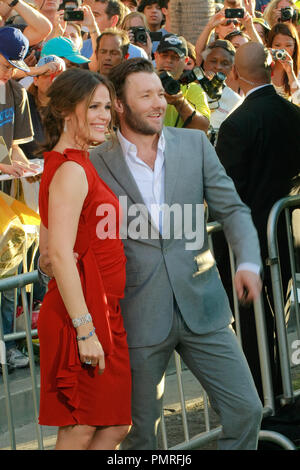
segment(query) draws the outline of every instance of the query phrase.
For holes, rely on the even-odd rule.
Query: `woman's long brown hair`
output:
[[[43,118],[43,122],[45,133],[45,141],[39,150],[39,152],[49,151],[53,149],[57,143],[64,129],[65,116],[75,111],[76,106],[82,101],[86,101],[86,111],[87,111],[96,88],[101,83],[108,89],[112,106],[112,119],[108,131],[111,132],[113,128],[115,118],[113,108],[115,98],[115,94],[113,86],[106,78],[99,74],[91,71],[77,68],[71,68],[58,76],[53,82],[48,91],[49,102]],[[86,123],[78,123],[82,127]]]
[[[294,41],[294,51],[292,59],[293,59],[293,69],[296,77],[298,77],[300,61],[300,56],[299,39],[297,31],[293,24],[285,23],[276,23],[268,34],[268,47],[272,47],[273,41],[276,35],[280,34],[291,37]],[[291,94],[288,78],[287,74],[285,72],[284,77],[284,89],[286,93]]]

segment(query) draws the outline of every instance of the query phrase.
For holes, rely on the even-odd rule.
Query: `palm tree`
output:
[[[171,31],[177,34],[181,35],[194,44],[195,44],[198,37],[209,19],[215,12],[215,0],[170,0],[168,8],[170,9],[171,15]]]

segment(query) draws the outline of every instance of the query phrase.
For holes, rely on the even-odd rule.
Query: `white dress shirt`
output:
[[[153,171],[137,154],[137,150],[136,146],[127,140],[118,129],[117,133],[120,144],[127,164],[142,196],[148,210],[154,223],[162,234],[162,223],[163,219],[162,206],[164,204],[165,180],[165,159],[164,155],[165,145],[165,139],[162,132],[158,141],[157,154]]]
[[[165,159],[164,155],[165,145],[165,140],[163,132],[161,134],[158,141],[157,154],[153,171],[137,154],[137,147],[126,139],[118,129],[117,134],[126,162],[133,177],[136,183],[144,201],[153,221],[162,235],[163,211],[163,206],[165,199]],[[242,270],[246,270],[254,272],[258,274],[260,270],[260,267],[252,263],[243,263],[238,266],[237,271]]]

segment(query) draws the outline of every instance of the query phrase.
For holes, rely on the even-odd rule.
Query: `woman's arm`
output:
[[[49,188],[48,225],[48,253],[57,285],[65,306],[71,319],[75,319],[90,313],[86,304],[73,252],[78,230],[78,224],[84,201],[88,191],[88,185],[84,169],[74,162],[66,162],[59,168],[54,176]],[[104,353],[96,333],[87,340],[78,342],[80,358],[82,362],[91,359],[93,365],[99,364],[99,370],[104,371]],[[90,322],[77,328],[77,336],[87,336],[93,329],[93,324]]]
[[[196,63],[199,67],[200,66],[202,62],[202,53],[205,49],[209,41],[210,36],[214,28],[219,24],[225,19],[224,13],[224,9],[222,9],[222,10],[210,18],[208,22],[199,36],[196,42],[195,48],[196,52]]]
[[[253,22],[252,17],[249,13],[250,12],[245,11],[244,17],[240,19],[241,23],[244,25],[245,29],[245,31],[248,35],[252,41],[257,42],[263,44],[262,40],[259,35],[255,27]]]
[[[17,4],[12,8],[23,18],[27,25],[24,31],[24,35],[28,38],[30,45],[34,45],[45,39],[52,31],[52,25],[50,21],[42,14],[39,11],[32,7],[23,0],[19,0]],[[11,0],[2,0],[0,7],[0,15],[7,19],[12,9],[9,5],[11,2]]]
[[[18,80],[26,76],[33,76],[57,74],[58,72],[63,71],[63,69],[62,65],[58,62],[50,62],[46,64],[41,66],[37,66],[29,67],[30,71],[29,72],[25,72],[21,70],[17,69],[16,70],[14,76],[14,78]]]
[[[86,26],[89,30],[92,46],[92,50],[93,52],[90,58],[91,62],[90,61],[88,65],[90,70],[97,72],[98,70],[98,64],[96,55],[97,39],[101,33],[97,23],[94,15],[89,5],[84,5],[75,10],[80,10],[84,12],[84,20],[80,22],[81,26]]]

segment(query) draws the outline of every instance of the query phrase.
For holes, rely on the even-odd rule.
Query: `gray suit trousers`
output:
[[[130,355],[133,381],[132,402],[133,426],[128,436],[122,444],[122,450],[155,450],[157,446],[157,430],[160,420],[163,397],[165,371],[172,353],[176,350],[207,392],[211,405],[219,416],[222,426],[222,434],[219,440],[219,449],[228,450],[256,449],[262,416],[262,405],[257,393],[249,368],[241,348],[234,332],[230,326],[221,329],[208,334],[199,335],[191,332],[185,323],[176,304],[174,309],[173,326],[167,339],[160,344],[148,347],[130,349]]]

